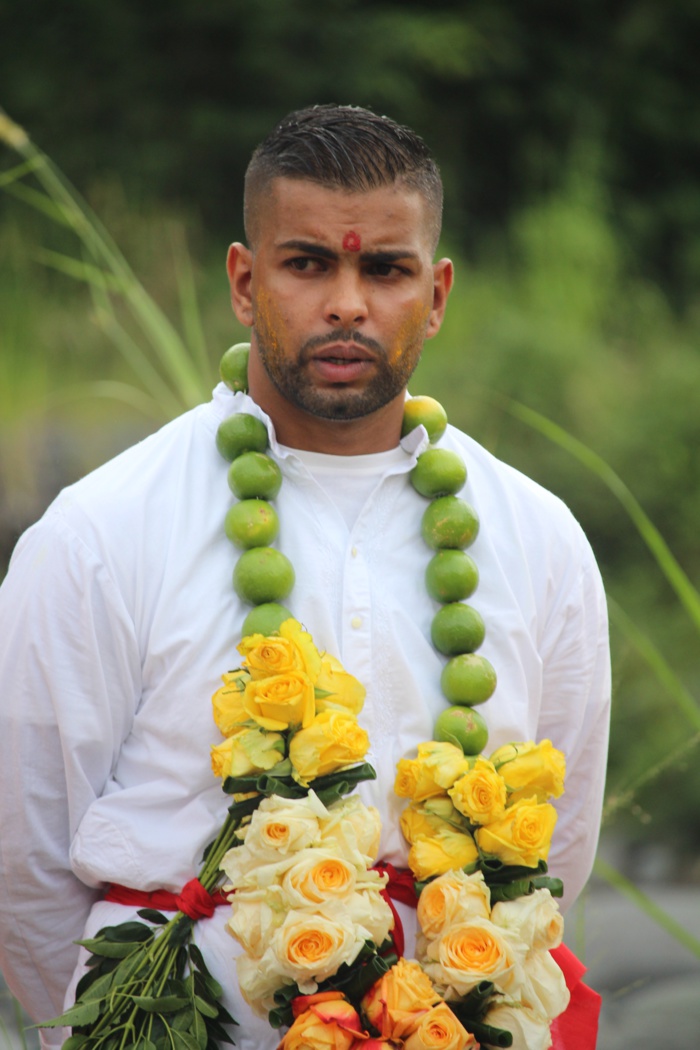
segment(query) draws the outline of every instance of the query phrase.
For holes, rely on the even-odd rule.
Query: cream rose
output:
[[[260,958],[242,954],[236,958],[236,969],[239,986],[243,997],[257,1015],[266,1019],[269,1011],[275,1007],[274,993],[280,988],[293,983],[284,972],[275,954],[268,948]]]
[[[549,1050],[552,1044],[549,1023],[542,1017],[530,1009],[515,1001],[514,1003],[504,1003],[491,1007],[487,1015],[487,1023],[491,1026],[509,1031],[513,1037],[513,1047],[517,1050]],[[491,1048],[493,1044],[483,1043],[484,1048]]]
[[[304,850],[297,861],[286,872],[282,881],[282,888],[291,907],[298,908],[323,903],[330,900],[347,898],[353,891],[356,883],[356,870],[353,866],[327,849],[314,848]]]
[[[354,894],[343,903],[347,914],[359,935],[374,942],[379,947],[387,940],[394,927],[394,918],[391,910],[381,893],[382,883],[371,884],[368,880],[365,885],[360,885]]]
[[[250,872],[259,870],[262,865],[274,863],[312,845],[319,837],[319,820],[327,816],[328,810],[311,791],[304,799],[283,799],[277,796],[263,799],[258,808],[253,814],[249,825],[244,830],[243,845],[235,847],[224,856],[221,866],[233,885],[238,887]]]
[[[548,889],[537,889],[531,894],[509,901],[496,902],[491,913],[491,920],[510,935],[524,942],[529,948],[542,949],[553,949],[561,944],[564,926],[563,917],[555,900]]]
[[[317,983],[333,975],[342,963],[352,964],[364,943],[347,916],[336,906],[334,913],[319,910],[314,913],[290,913],[271,939],[270,948],[282,973],[298,984],[302,993],[316,992]]]
[[[441,935],[447,928],[475,918],[490,918],[490,891],[480,871],[468,874],[461,870],[451,870],[426,884],[422,890],[417,904],[417,916],[420,927],[424,936],[431,940]]]
[[[531,951],[526,957],[524,965],[524,979],[520,994],[521,1000],[528,1006],[551,1021],[568,1007],[570,996],[563,973],[549,951],[541,949]]]
[[[381,817],[376,807],[365,805],[357,795],[350,795],[331,806],[329,810],[329,818],[320,823],[320,842],[328,845],[332,844],[345,858],[356,863],[374,863],[378,855],[381,832]]]
[[[286,914],[281,889],[277,887],[271,887],[265,890],[238,892],[232,896],[232,913],[227,924],[229,930],[247,953],[254,957],[261,957],[267,948],[272,935],[281,924]]]
[[[520,962],[523,956],[501,931],[487,919],[475,919],[451,927],[439,938],[427,943],[427,960],[424,968],[445,998],[450,998],[449,989],[458,996],[464,996],[483,979],[493,981],[501,990],[508,991],[517,987],[522,978]]]

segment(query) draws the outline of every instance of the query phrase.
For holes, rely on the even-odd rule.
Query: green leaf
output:
[[[218,1018],[218,1010],[217,1006],[212,1004],[201,997],[197,995],[195,998],[195,1006],[204,1017],[211,1018]]]
[[[58,1017],[41,1024],[41,1028],[70,1027],[74,1026],[79,1027],[91,1024],[99,1018],[100,1010],[99,1002],[91,1002],[89,1003],[77,1003]]]
[[[104,935],[107,940],[115,942],[124,941],[132,943],[145,941],[153,936],[153,931],[147,926],[142,923],[131,921],[118,926],[105,928]]]
[[[187,999],[173,995],[168,995],[159,997],[141,996],[132,996],[133,1003],[145,1012],[150,1013],[167,1013],[174,1012],[188,1005]]]
[[[132,952],[136,950],[136,946],[132,943],[124,942],[115,942],[109,941],[105,938],[91,938],[75,942],[85,947],[94,955],[117,959],[124,958]]]
[[[201,1050],[200,1044],[196,1038],[191,1034],[187,1032],[180,1032],[172,1028],[170,1033],[174,1050]]]
[[[158,925],[165,925],[171,920],[156,909],[144,908],[137,912],[138,915],[149,922]]]
[[[76,1034],[77,1035],[71,1035],[62,1045],[62,1050],[77,1050],[88,1040],[89,1036]]]

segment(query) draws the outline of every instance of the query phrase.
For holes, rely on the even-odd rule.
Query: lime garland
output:
[[[485,639],[485,625],[478,611],[463,601],[472,595],[480,581],[477,566],[466,551],[478,534],[479,520],[475,509],[457,494],[466,482],[467,468],[459,453],[436,446],[447,428],[447,414],[433,397],[415,397],[406,402],[401,433],[403,437],[421,423],[427,431],[431,446],[419,456],[409,478],[415,491],[429,501],[422,518],[421,534],[427,546],[434,552],[426,568],[425,579],[428,595],[441,606],[432,619],[431,640],[436,649],[448,658],[440,678],[441,691],[451,706],[436,719],[435,739],[454,743],[469,755],[481,753],[489,735],[483,717],[473,708],[489,699],[496,688],[497,674],[488,660],[476,652]],[[283,476],[276,462],[267,454],[268,432],[261,420],[244,412],[227,417],[218,427],[215,445],[229,463],[228,484],[237,501],[228,511],[225,520],[226,537],[242,551],[233,570],[233,587],[240,599],[253,605],[242,626],[242,635],[273,634],[292,613],[282,604],[294,587],[295,576],[292,564],[282,552],[271,546],[279,532],[279,520],[272,502],[280,491]],[[221,379],[234,392],[247,392],[247,369],[250,343],[240,343],[228,349],[220,362]]]

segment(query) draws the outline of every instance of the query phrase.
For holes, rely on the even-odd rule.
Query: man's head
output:
[[[412,132],[383,117],[351,107],[325,106],[294,113],[284,120],[255,151],[246,176],[245,222],[249,245],[233,244],[229,250],[228,267],[234,311],[241,322],[251,328],[250,393],[272,418],[281,442],[297,447],[348,454],[392,447],[398,440],[405,387],[419,359],[424,342],[439,330],[452,280],[452,265],[447,259],[432,263],[440,226],[442,194],[439,172],[424,143]]]
[[[423,140],[409,128],[363,108],[349,106],[321,105],[292,112],[280,122],[254,151],[245,176],[244,205],[244,225],[249,246],[255,247],[261,208],[274,178],[306,179],[325,187],[353,192],[362,192],[381,187],[394,185],[418,192],[425,200],[433,253],[436,249],[441,229],[443,194],[440,172]]]

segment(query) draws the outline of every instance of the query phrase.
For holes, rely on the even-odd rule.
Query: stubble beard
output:
[[[339,421],[359,419],[379,410],[402,393],[415,369],[422,349],[422,340],[404,349],[393,366],[389,362],[386,350],[377,342],[357,332],[338,329],[326,336],[309,339],[302,347],[295,362],[291,361],[285,352],[280,350],[276,339],[270,344],[265,337],[265,333],[256,329],[256,342],[259,358],[270,380],[281,395],[292,404],[318,418]],[[353,342],[366,348],[374,354],[374,375],[364,388],[355,389],[349,384],[338,384],[331,387],[316,387],[310,378],[312,352],[335,341]]]

